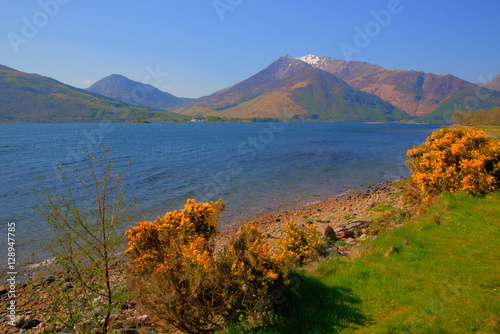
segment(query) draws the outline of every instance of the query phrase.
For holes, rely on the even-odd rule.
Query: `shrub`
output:
[[[266,301],[270,288],[282,278],[281,263],[270,255],[270,246],[264,242],[264,235],[261,230],[250,224],[246,224],[231,240],[228,248],[223,250],[221,254],[215,254],[215,237],[218,232],[218,216],[225,206],[221,199],[215,203],[198,203],[189,199],[181,212],[167,212],[163,218],[158,217],[154,222],[142,222],[128,231],[129,245],[127,252],[131,259],[132,274],[130,281],[130,288],[137,301],[152,315],[169,325],[188,333],[209,333],[242,316],[252,320],[265,318],[269,312]]]
[[[68,173],[60,167],[61,189],[59,193],[54,194],[45,184],[42,177],[39,178],[39,184],[35,189],[40,205],[35,207],[39,212],[51,225],[55,240],[49,248],[50,253],[56,261],[56,268],[48,267],[49,271],[57,272],[62,269],[66,283],[62,281],[50,286],[50,292],[55,301],[50,307],[50,326],[72,333],[110,333],[113,328],[113,321],[122,306],[120,299],[121,287],[114,284],[111,278],[111,270],[119,261],[118,255],[121,251],[124,240],[120,225],[128,216],[125,204],[125,194],[123,186],[123,174],[113,172],[114,162],[108,158],[107,151],[104,147],[102,151],[103,157],[100,163],[90,151],[84,156],[89,168],[83,172],[76,170]]]
[[[407,163],[413,171],[412,179],[419,183],[422,191],[428,196],[447,190],[451,192],[462,190],[470,194],[482,194],[490,192],[498,188],[500,184],[500,143],[492,139],[483,131],[479,131],[469,128],[454,127],[439,129],[426,139],[427,141],[407,152],[408,159]]]
[[[295,222],[291,221],[286,224],[286,235],[278,241],[278,246],[279,254],[288,265],[299,265],[304,263],[305,261],[319,258],[321,256],[325,255],[326,251],[326,244],[322,241],[320,232],[319,232],[314,224],[308,224],[306,227],[298,226]]]
[[[152,315],[168,324],[188,333],[212,333],[225,319],[231,317],[228,313],[231,294],[230,285],[226,284],[217,273],[217,266],[214,260],[214,237],[218,233],[217,219],[224,206],[222,199],[215,203],[197,203],[193,200],[188,200],[183,210],[165,213],[164,217],[159,217],[153,222],[143,222],[127,231],[129,239],[129,247],[127,251],[132,261],[132,276],[130,280],[130,289],[136,300]]]
[[[269,244],[264,241],[266,237],[262,230],[253,224],[247,223],[237,232],[233,235],[229,243],[229,247],[224,253],[220,263],[221,273],[230,273],[230,279],[234,281],[235,287],[232,303],[232,307],[237,308],[240,314],[246,317],[248,323],[261,325],[269,321],[272,310],[272,303],[269,298],[272,289],[278,289],[283,288],[284,281],[283,278],[285,274],[282,258],[278,255],[271,255]]]

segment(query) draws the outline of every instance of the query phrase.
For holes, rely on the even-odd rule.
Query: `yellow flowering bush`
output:
[[[250,223],[246,223],[238,232],[233,235],[230,241],[228,249],[224,252],[221,264],[222,271],[229,272],[231,277],[237,286],[235,290],[238,292],[233,295],[233,306],[241,310],[241,313],[245,315],[248,322],[262,325],[270,320],[272,302],[268,299],[272,288],[283,288],[284,277],[285,273],[283,263],[280,256],[271,254],[270,250],[271,246],[265,241],[266,237],[263,231],[258,227]]]
[[[190,199],[181,211],[167,212],[163,217],[159,217],[153,222],[141,222],[127,232],[130,247],[126,251],[131,261],[130,290],[138,303],[142,305],[150,314],[183,331],[190,333],[210,333],[220,326],[223,319],[230,317],[227,301],[232,293],[231,288],[217,272],[218,266],[214,258],[215,238],[218,232],[218,216],[224,208],[224,202],[198,203]]]
[[[129,247],[126,252],[130,256],[132,273],[130,280],[130,289],[135,298],[149,313],[182,331],[190,333],[210,333],[221,327],[225,322],[237,319],[242,316],[254,323],[257,319],[261,325],[270,314],[269,301],[269,290],[284,280],[283,266],[278,257],[270,255],[270,245],[265,242],[265,235],[260,229],[251,224],[246,224],[232,237],[228,246],[219,254],[215,254],[215,237],[218,233],[218,215],[225,208],[222,200],[215,203],[197,203],[193,200],[188,200],[183,210],[170,212],[152,222],[141,222],[127,232],[129,240]]]
[[[194,199],[189,199],[182,211],[167,212],[163,217],[158,217],[153,223],[148,221],[139,223],[126,232],[129,240],[129,247],[126,251],[130,256],[137,271],[146,274],[150,274],[154,272],[165,274],[166,270],[181,269],[185,271],[191,269],[195,270],[204,275],[209,275],[212,267],[211,258],[214,247],[213,242],[218,230],[217,223],[218,215],[224,208],[224,202],[220,200],[214,203],[196,203]],[[177,261],[180,268],[172,265]]]
[[[308,224],[306,227],[298,226],[295,222],[291,221],[286,224],[286,233],[278,242],[277,246],[279,251],[279,255],[283,258],[286,263],[290,265],[299,265],[308,260],[316,259],[321,256],[325,255],[326,251],[326,246],[321,237],[321,233],[319,232],[314,224]]]
[[[499,188],[500,184],[500,142],[491,139],[484,131],[479,131],[471,128],[454,127],[439,129],[426,139],[427,141],[407,152],[408,159],[407,163],[413,171],[412,179],[419,184],[423,193],[427,195],[437,194],[444,190],[452,192],[461,190],[474,195],[487,193]]]

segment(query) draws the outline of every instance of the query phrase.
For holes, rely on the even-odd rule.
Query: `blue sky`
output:
[[[420,70],[440,74],[452,74],[474,83],[500,75],[500,0],[465,1],[461,0],[317,0],[313,1],[273,0],[84,0],[0,0],[0,63],[22,71],[44,75],[74,86],[84,88],[110,74],[118,73],[137,81],[149,83],[178,96],[198,97],[212,93],[249,77],[266,67],[274,60],[285,53],[295,57],[311,54],[343,59],[359,60],[392,69]],[[358,37],[360,31],[370,39]]]

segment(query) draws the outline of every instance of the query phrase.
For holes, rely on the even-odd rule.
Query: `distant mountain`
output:
[[[3,65],[0,65],[0,71],[10,71],[19,72],[16,70]]]
[[[187,103],[193,100],[189,98],[180,98],[166,92],[164,92],[151,85],[131,80],[122,75],[114,74],[100,80],[86,90],[111,98],[115,99],[134,105],[140,105],[155,109],[164,110]]]
[[[104,97],[100,95],[66,85],[53,79],[34,74],[25,73],[0,65],[0,122],[86,122],[109,121],[125,121],[144,120],[153,118],[158,120],[179,119],[180,115],[163,111],[153,111],[149,109],[133,107],[123,102]]]
[[[500,75],[497,76],[497,77],[486,83],[479,83],[478,85],[489,89],[496,90],[500,91]]]
[[[328,57],[319,57],[312,55],[298,58],[314,67],[327,71],[346,82],[353,87],[378,96],[389,103],[413,116],[420,116],[429,114],[434,111],[436,115],[445,113],[450,108],[464,102],[468,97],[475,96],[478,86],[451,75],[437,75],[419,71],[391,70],[375,65],[362,62],[338,60]],[[479,104],[476,108],[489,109],[496,105],[500,105],[500,95],[493,94],[486,100],[478,100]]]
[[[397,120],[408,118],[407,114],[376,96],[354,89],[342,80],[327,72],[317,68],[284,54],[265,69],[255,75],[232,86],[205,97],[195,100],[173,111],[188,115],[210,115],[222,117],[238,117],[242,118],[259,117],[276,117],[280,116],[308,118],[326,121],[376,121]]]

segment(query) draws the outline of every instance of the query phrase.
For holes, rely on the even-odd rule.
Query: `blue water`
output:
[[[405,163],[407,150],[421,143],[437,127],[433,125],[403,124],[324,123],[194,123],[108,124],[0,124],[0,237],[6,241],[7,222],[16,222],[17,255],[20,262],[27,261],[31,252],[43,257],[40,244],[51,239],[49,225],[31,208],[37,203],[32,188],[36,183],[36,176],[43,175],[47,186],[58,187],[57,166],[63,164],[66,169],[85,168],[82,155],[89,149],[98,153],[103,144],[111,150],[110,155],[116,162],[116,170],[126,169],[128,162],[133,160],[131,171],[125,175],[127,199],[135,198],[136,204],[134,215],[136,221],[154,218],[174,209],[181,209],[187,198],[205,201],[223,198],[228,206],[221,219],[221,226],[237,225],[246,217],[280,206],[312,202],[341,192],[348,188],[354,188],[382,181],[391,181],[410,176]],[[6,263],[6,250],[0,250],[0,263]]]

